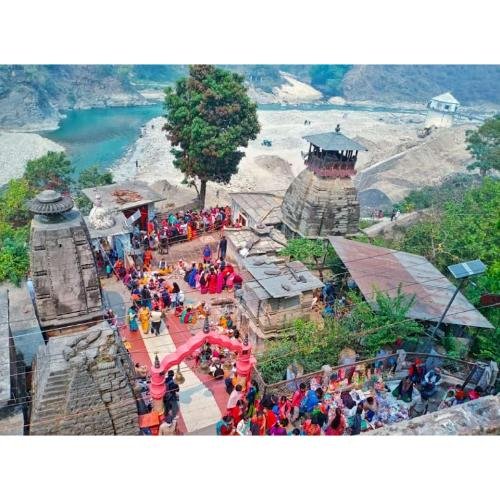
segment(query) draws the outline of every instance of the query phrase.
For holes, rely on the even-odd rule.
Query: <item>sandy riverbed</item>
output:
[[[412,146],[418,142],[416,131],[423,121],[423,115],[356,111],[330,110],[307,111],[299,110],[285,110],[283,111],[258,111],[262,130],[257,139],[250,144],[240,165],[238,174],[233,177],[231,184],[225,186],[209,183],[207,191],[207,204],[228,202],[227,192],[254,190],[259,191],[285,191],[293,178],[304,168],[301,152],[308,149],[307,143],[302,136],[332,130],[340,123],[342,132],[366,145],[368,152],[359,155],[359,169],[363,168]],[[173,158],[170,152],[170,144],[161,128],[165,120],[161,117],[151,120],[146,127],[146,134],[138,139],[127,155],[114,168],[115,179],[129,179],[134,177],[151,183],[164,178],[173,184],[181,182],[183,176],[173,165]],[[263,138],[272,140],[272,147],[261,146]],[[305,119],[312,121],[310,126],[303,125]],[[136,159],[140,165],[138,171],[135,165]]]
[[[21,177],[24,172],[26,162],[44,155],[49,151],[54,151],[59,152],[65,150],[62,146],[39,135],[34,133],[10,132],[0,132],[0,186],[6,183],[11,179]]]

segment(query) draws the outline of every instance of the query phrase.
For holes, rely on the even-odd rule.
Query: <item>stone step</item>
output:
[[[49,382],[54,382],[65,381],[69,380],[69,376],[65,374],[59,375],[50,375],[47,380]]]
[[[63,394],[58,396],[54,395],[51,397],[44,397],[40,402],[40,407],[46,404],[51,404],[59,403],[63,401],[66,401],[66,393]]]
[[[47,388],[45,389],[50,389],[55,388],[53,389],[62,388],[66,389],[69,385],[69,382],[61,381],[56,382],[52,383],[51,380],[45,387]]]
[[[42,400],[47,399],[55,398],[65,396],[68,391],[64,388],[60,388],[60,389],[55,388],[53,389],[49,389],[43,393],[43,397]]]
[[[44,409],[46,410],[41,410],[36,412],[35,417],[35,419],[43,420],[47,420],[60,415],[60,412],[57,410],[50,410]]]

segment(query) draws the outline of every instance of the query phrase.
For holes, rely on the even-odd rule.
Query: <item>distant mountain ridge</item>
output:
[[[340,96],[350,101],[367,101],[385,103],[405,103],[424,104],[430,97],[450,90],[463,106],[486,105],[500,106],[500,66],[434,65],[225,65],[223,67],[243,74],[252,90],[252,94],[258,102],[275,102],[282,94],[274,89],[288,84],[284,73],[320,92],[318,99],[326,100],[332,96]],[[149,87],[166,85],[187,74],[188,65],[23,65],[0,66],[0,128],[26,128],[39,129],[56,127],[65,110],[82,108],[124,105],[146,104],[147,100],[140,90]]]

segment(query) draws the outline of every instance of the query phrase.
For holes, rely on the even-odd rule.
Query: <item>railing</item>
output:
[[[168,248],[174,244],[190,241],[197,239],[206,234],[221,232],[224,227],[231,227],[231,224],[223,224],[211,226],[206,227],[202,222],[204,227],[200,227],[196,229],[196,236],[189,241],[187,233],[168,237]],[[158,249],[161,249],[161,238],[159,238]],[[166,214],[157,214],[157,216],[162,216]],[[141,246],[142,248],[142,241]]]
[[[419,359],[425,362],[426,370],[435,367],[440,367],[443,374],[463,382],[468,380],[473,372],[478,368],[476,364],[442,355],[401,351],[397,353],[361,360],[351,363],[331,367],[331,374],[336,373],[339,379],[344,381],[344,385],[339,388],[345,390],[364,383],[368,378],[368,374],[379,374],[386,378],[401,378],[401,372],[406,372],[413,361]],[[322,385],[327,385],[328,381],[323,381],[324,371],[322,370],[302,375],[294,379],[266,385],[258,369],[258,363],[254,375],[259,385],[261,394],[273,394],[279,396],[291,396],[301,383],[308,385],[313,378],[321,381]],[[394,361],[395,365],[387,363],[391,357]]]
[[[305,158],[306,165],[313,167],[317,167],[321,168],[328,167],[339,169],[354,169],[356,163],[357,157],[347,158],[340,158],[335,156],[327,155],[323,157],[311,154],[307,154]]]

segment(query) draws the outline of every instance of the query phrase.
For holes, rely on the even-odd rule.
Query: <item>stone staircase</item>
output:
[[[71,379],[69,370],[59,370],[50,373],[44,385],[43,393],[38,395],[38,398],[32,410],[30,434],[46,434],[46,429],[54,427],[58,429],[58,425],[53,426],[53,420],[61,418],[61,408],[65,408],[68,395],[68,391]]]

